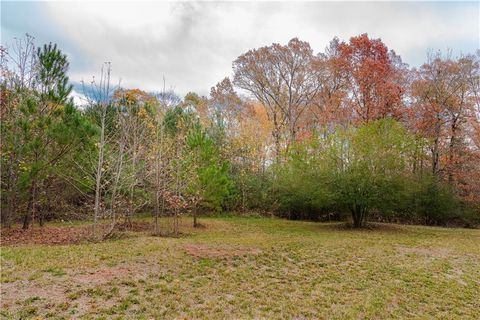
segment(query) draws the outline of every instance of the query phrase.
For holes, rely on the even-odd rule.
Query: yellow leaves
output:
[[[156,100],[154,96],[151,95],[144,91],[134,88],[136,89],[119,89],[115,91],[113,96],[114,100],[121,101],[126,107],[130,106],[139,105],[143,106],[146,104],[155,104]]]
[[[49,108],[53,111],[63,111],[65,107],[63,104],[53,103],[54,102],[49,102],[48,104]]]
[[[140,107],[138,114],[138,115],[140,118],[144,118],[144,119],[148,117],[148,114],[144,107]]]
[[[29,165],[23,162],[22,161],[19,165],[20,170],[26,172],[24,171],[29,171],[31,169],[31,165]]]
[[[151,131],[153,131],[151,132],[155,131],[156,127],[154,123],[152,122],[148,122],[147,124],[147,128]]]

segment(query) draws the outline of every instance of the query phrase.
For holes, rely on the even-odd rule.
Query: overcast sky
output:
[[[70,79],[75,82],[91,79],[92,75],[98,74],[103,61],[111,61],[114,79],[121,78],[122,87],[137,87],[149,91],[158,91],[162,89],[164,76],[168,87],[174,87],[176,92],[182,95],[189,91],[207,94],[210,88],[224,77],[231,75],[232,60],[250,49],[276,42],[284,44],[294,36],[310,43],[315,52],[323,51],[328,42],[335,36],[347,41],[351,36],[366,33],[375,38],[381,38],[388,47],[395,50],[405,62],[413,66],[418,66],[425,60],[427,50],[452,49],[454,54],[473,53],[480,48],[479,39],[479,2],[241,2],[39,2],[9,2],[1,1],[1,43],[8,46],[15,37],[21,37],[26,33],[34,35],[37,45],[50,42],[57,43],[62,50],[67,53],[70,61]]]

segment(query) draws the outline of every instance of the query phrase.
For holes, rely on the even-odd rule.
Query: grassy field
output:
[[[261,218],[202,218],[205,228],[194,230],[189,227],[191,221],[185,219],[183,229],[186,234],[180,238],[162,238],[150,236],[146,233],[131,233],[125,238],[103,242],[63,246],[34,245],[15,247],[1,247],[2,318],[39,317],[68,318],[133,318],[137,319],[192,318],[269,318],[387,319],[396,318],[446,319],[480,319],[480,230],[431,228],[416,226],[382,225],[375,229],[358,231],[344,229],[340,225]]]

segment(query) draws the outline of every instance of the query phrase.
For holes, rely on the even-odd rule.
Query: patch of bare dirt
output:
[[[1,294],[0,305],[3,310],[7,310],[14,313],[19,311],[24,305],[31,304],[37,306],[45,310],[63,303],[73,306],[77,309],[79,315],[86,313],[97,307],[107,308],[114,305],[117,300],[103,297],[97,300],[89,295],[87,290],[92,289],[108,290],[112,282],[119,281],[123,279],[134,279],[142,276],[144,264],[133,263],[119,266],[101,268],[86,273],[70,272],[61,277],[53,277],[46,275],[40,279],[30,280],[20,280],[1,284]],[[121,286],[119,296],[126,294]],[[81,293],[75,297],[69,297],[69,294]],[[60,312],[57,308],[54,312]]]
[[[253,248],[240,248],[220,246],[215,246],[215,247],[199,244],[192,244],[190,245],[186,245],[185,248],[186,252],[191,255],[200,258],[225,258],[237,256],[255,255],[261,252],[259,249]]]
[[[6,308],[17,303],[33,297],[37,297],[44,300],[53,301],[63,301],[65,298],[65,287],[61,285],[54,285],[42,286],[35,283],[31,281],[25,280],[8,283],[2,283],[2,308]]]
[[[132,269],[125,267],[119,267],[115,268],[108,268],[100,269],[96,271],[85,274],[76,275],[72,277],[72,280],[79,284],[88,285],[102,285],[107,283],[116,278],[121,278],[127,275],[132,273]]]
[[[0,245],[13,246],[31,244],[73,244],[85,241],[88,237],[88,231],[86,227],[76,226],[63,226],[61,227],[47,226],[39,227],[33,226],[26,230],[19,227],[5,228],[1,228]]]

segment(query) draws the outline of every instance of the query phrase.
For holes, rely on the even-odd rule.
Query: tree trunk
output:
[[[435,126],[435,133],[434,144],[432,148],[432,171],[433,175],[437,175],[439,171],[439,139],[441,131],[441,125],[440,120],[437,116],[437,122]]]
[[[354,228],[360,228],[363,226],[364,218],[363,212],[364,210],[357,205],[354,205],[351,209],[352,216]]]
[[[132,162],[133,180],[130,186],[130,198],[128,212],[125,218],[125,222],[128,226],[132,226],[132,222],[131,218],[133,217],[135,208],[135,202],[134,204],[135,196],[135,190],[137,183],[137,149],[136,138],[134,134],[134,142],[133,147]]]
[[[274,141],[275,147],[275,151],[276,161],[278,162],[280,158],[280,127],[278,123],[276,113],[274,113],[273,116],[274,129],[272,134],[273,134]]]
[[[119,160],[115,177],[112,193],[110,207],[110,213],[112,220],[112,221],[110,229],[110,233],[115,228],[116,222],[116,209],[115,207],[116,195],[121,174],[123,165],[124,145],[125,144],[121,143],[119,154]]]
[[[29,228],[31,220],[34,215],[35,211],[35,204],[36,198],[35,200],[36,194],[36,179],[34,178],[33,177],[29,191],[29,199],[28,204],[27,211],[24,217],[23,226],[22,228],[25,230]]]
[[[174,235],[177,236],[178,236],[179,232],[179,225],[178,221],[179,217],[179,209],[177,208],[175,208],[174,215]]]
[[[248,211],[246,209],[246,195],[245,186],[243,183],[242,190],[242,211],[244,212]]]
[[[7,205],[4,207],[2,207],[0,216],[1,224],[2,226],[10,228],[13,214],[16,212],[16,207],[17,201],[16,199],[18,194],[16,188],[17,181],[16,176],[13,172],[13,166],[14,165],[10,164],[9,173],[7,180],[8,181],[6,191],[8,192],[3,192],[0,197],[4,199],[7,198]]]
[[[451,134],[449,146],[449,154],[448,173],[448,181],[451,186],[453,184],[454,166],[455,158],[454,160],[455,154],[456,140],[457,130],[456,119],[452,122],[451,129]]]
[[[159,197],[160,197],[158,190],[156,193],[155,212],[154,229],[154,235],[158,235],[159,234],[158,221],[159,214],[160,208],[160,201]]]
[[[42,188],[41,189],[46,193],[45,206],[42,206],[41,210],[38,213],[38,218],[39,226],[43,228],[45,221],[45,211],[52,211],[53,209],[52,202],[52,198],[53,192],[48,192],[49,189],[53,183],[53,179],[48,179],[47,178],[46,183],[42,184]]]
[[[2,211],[2,214],[0,215],[1,219],[1,222],[2,226],[9,228],[11,227],[12,219],[13,214],[16,212],[17,206],[17,194],[16,190],[12,189],[9,189],[8,200],[8,205],[6,209],[7,212]]]
[[[99,156],[97,166],[96,178],[95,201],[94,213],[93,232],[93,238],[96,239],[96,230],[100,207],[101,180],[102,175],[103,161],[104,154],[105,138],[105,123],[106,111],[103,111],[102,117],[100,142],[99,151]],[[106,108],[105,106],[102,107]]]
[[[41,210],[38,215],[39,225],[41,227],[45,226],[44,225],[44,213],[41,211],[43,210]]]
[[[192,215],[193,213],[193,227],[196,228],[199,226],[197,220],[197,205],[195,204],[193,208]]]
[[[290,146],[294,144],[296,140],[296,130],[295,123],[291,115],[290,118],[289,139],[288,143],[287,144],[287,149],[286,151],[287,153],[290,148]]]

